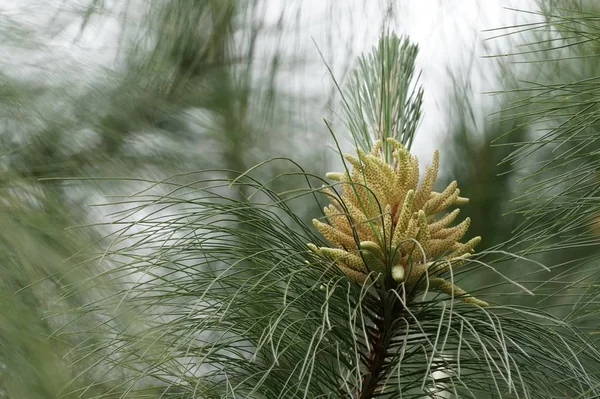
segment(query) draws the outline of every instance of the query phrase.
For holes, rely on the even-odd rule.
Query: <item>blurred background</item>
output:
[[[384,28],[409,36],[420,48],[417,65],[424,90],[424,115],[412,151],[426,164],[436,148],[441,151],[442,185],[455,178],[470,203],[463,212],[474,220],[469,234],[483,236],[482,249],[489,249],[516,238],[515,229],[523,223],[522,213],[508,213],[525,193],[517,188],[518,180],[532,173],[531,166],[524,166],[513,144],[534,138],[548,121],[537,118],[541,105],[531,100],[532,88],[522,89],[525,81],[547,88],[565,81],[583,81],[597,76],[596,50],[595,38],[587,45],[564,46],[560,62],[545,55],[557,36],[574,37],[590,26],[544,25],[544,33],[528,29],[547,20],[548,12],[594,12],[595,3],[575,1],[427,0],[416,1],[316,0],[154,0],[3,0],[0,4],[0,350],[0,398],[52,398],[67,392],[60,389],[82,371],[68,362],[69,347],[86,342],[60,342],[48,339],[62,325],[60,319],[48,315],[93,300],[82,290],[73,289],[73,284],[111,264],[81,262],[107,245],[98,239],[110,232],[110,226],[79,228],[106,220],[115,208],[91,206],[136,190],[136,183],[122,178],[159,179],[199,169],[217,168],[232,176],[272,157],[289,157],[316,175],[342,168],[323,118],[329,120],[345,151],[353,147],[340,112],[340,97],[335,82],[342,86],[358,55],[373,47]],[[551,254],[534,254],[540,261],[550,256],[562,273],[572,273],[575,281],[592,265],[595,249],[588,240]],[[264,179],[295,169],[287,162],[274,162],[256,172]],[[307,221],[321,213],[313,203],[299,208],[300,216]],[[85,395],[104,395],[111,387],[87,383]],[[535,304],[535,299],[507,295],[496,300]],[[295,181],[278,179],[276,191],[294,187]],[[600,231],[598,226],[578,224],[573,231]],[[554,170],[540,180],[565,173],[565,169]],[[492,277],[488,286],[504,293]],[[561,245],[558,236],[543,245]],[[573,270],[574,258],[587,260]]]

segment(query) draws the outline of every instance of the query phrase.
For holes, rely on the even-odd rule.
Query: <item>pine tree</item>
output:
[[[594,398],[600,394],[600,352],[589,327],[597,327],[597,272],[594,266],[597,217],[596,81],[597,15],[593,2],[541,1],[541,22],[515,28],[534,34],[522,57],[544,67],[524,83],[518,80],[508,88],[501,123],[486,127],[484,141],[508,140],[508,147],[475,146],[470,136],[454,137],[462,155],[455,161],[440,147],[430,166],[421,164],[411,151],[421,118],[424,94],[413,65],[419,49],[407,39],[386,31],[373,49],[359,58],[347,81],[338,83],[346,127],[325,121],[343,167],[325,174],[319,164],[327,141],[298,140],[277,128],[292,126],[287,116],[298,111],[294,96],[282,93],[274,84],[282,60],[277,50],[266,68],[256,50],[264,28],[255,24],[262,2],[173,0],[152,2],[137,32],[122,35],[119,65],[88,86],[0,75],[4,114],[0,232],[0,398],[98,397],[111,398]],[[83,8],[81,32],[87,31],[95,16],[117,10],[118,21],[131,18],[131,3],[93,1]],[[524,184],[505,174],[484,197],[474,189],[495,173],[497,162],[523,170]],[[111,194],[101,223],[90,223],[89,210],[80,205],[96,193]],[[7,15],[1,33],[4,39],[38,38],[37,32],[24,30]],[[355,144],[349,154],[343,154],[337,141],[347,137]],[[502,214],[511,198],[516,204],[508,222]],[[52,19],[55,34],[64,14]],[[285,151],[295,156],[267,158]],[[507,189],[519,187],[516,198]]]
[[[471,221],[468,217],[458,224],[456,207],[468,202],[454,180],[439,192],[432,190],[442,160],[437,153],[420,180],[418,159],[409,153],[420,116],[422,92],[412,78],[417,48],[407,40],[386,32],[372,52],[362,57],[343,95],[351,135],[357,144],[356,155],[343,155],[345,171],[321,177],[307,172],[290,160],[306,183],[292,190],[276,191],[273,181],[291,179],[287,172],[261,182],[255,175],[268,161],[233,178],[226,171],[206,170],[148,183],[146,187],[129,197],[112,223],[117,226],[108,249],[99,255],[119,265],[95,279],[97,287],[112,286],[116,291],[78,309],[78,315],[98,319],[96,327],[75,333],[92,343],[74,349],[74,360],[99,381],[112,381],[113,387],[108,396],[195,398],[421,398],[425,397],[528,398],[596,397],[600,392],[600,378],[595,372],[600,355],[588,337],[569,323],[534,307],[501,305],[486,296],[485,288],[460,283],[477,274],[502,273],[490,259],[499,251],[475,251],[481,237],[464,239]],[[521,276],[506,278],[506,284],[531,295],[538,291],[528,283],[529,274],[548,268],[523,256],[528,252],[501,252],[520,263]],[[296,215],[297,200],[314,201],[323,207],[323,218],[315,217],[313,229]],[[541,288],[541,298],[553,295]]]

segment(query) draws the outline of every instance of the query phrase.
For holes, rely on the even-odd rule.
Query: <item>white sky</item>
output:
[[[535,10],[535,0],[396,0],[390,27],[399,34],[407,34],[421,48],[416,67],[422,70],[421,82],[425,89],[424,117],[413,151],[423,161],[429,161],[433,148],[442,146],[448,116],[446,100],[449,87],[449,71],[459,76],[474,56],[475,62],[473,73],[467,79],[471,82],[476,105],[490,100],[483,93],[494,85],[496,72],[494,62],[480,58],[491,51],[484,49],[484,38],[493,35],[482,30],[514,24],[528,16],[507,9]],[[309,114],[308,126],[320,126],[311,134],[327,135],[321,119],[334,117],[325,106],[325,101],[332,92],[332,81],[317,51],[317,44],[339,80],[343,79],[346,65],[377,42],[384,18],[384,0],[262,0],[264,8],[262,16],[268,24],[275,25],[284,9],[284,26],[299,27],[292,32],[267,39],[276,41],[262,43],[266,54],[277,44],[289,54],[307,59],[303,67],[282,75],[280,83],[311,98],[323,98],[322,114]],[[41,59],[53,59],[48,68],[48,77],[73,79],[73,75],[64,72],[74,60],[80,66],[76,77],[79,82],[94,76],[95,67],[109,66],[118,50],[119,22],[113,18],[90,25],[84,36],[74,43],[73,38],[78,36],[80,26],[78,21],[66,25],[65,29],[45,43],[42,51],[33,48],[28,54],[36,56],[27,61],[10,54],[0,54],[6,60],[20,66],[13,73],[25,73],[27,62],[35,63]],[[90,0],[3,0],[0,4],[0,16],[9,16],[38,27],[57,15],[52,12],[62,4],[90,3]],[[152,4],[151,0],[136,0],[128,15],[130,20]],[[509,44],[506,40],[499,39],[487,42],[488,46],[504,48]],[[122,7],[126,0],[111,0],[104,4]],[[52,68],[57,74],[50,76]]]
[[[422,162],[431,160],[433,149],[442,147],[446,131],[445,126],[448,119],[447,100],[450,87],[449,72],[461,76],[474,58],[473,73],[466,78],[473,86],[474,104],[481,105],[492,100],[484,93],[496,85],[497,71],[494,60],[482,60],[482,56],[507,50],[510,43],[507,39],[483,40],[496,34],[483,30],[521,23],[532,16],[509,9],[535,10],[536,0],[400,0],[395,2],[396,10],[390,26],[396,33],[408,35],[420,48],[416,67],[422,71],[421,82],[425,90],[424,103],[424,113],[420,130],[412,149]],[[328,38],[323,24],[313,24],[306,36],[312,36],[333,66],[337,77],[343,77],[342,65],[346,62],[344,50],[349,45],[354,56],[367,50],[376,43],[382,27],[382,16],[381,1],[366,2],[359,0],[348,0],[346,12],[336,13],[333,45],[327,46]],[[312,87],[318,90],[328,85],[329,74],[321,62],[313,64],[308,78],[302,82],[304,89]],[[313,15],[326,15],[326,2],[318,0],[304,0],[302,6],[312,10],[311,18],[318,21]],[[314,44],[310,40],[309,54],[319,59]],[[482,107],[480,116],[483,122],[485,112]],[[286,0],[271,0],[276,3]]]

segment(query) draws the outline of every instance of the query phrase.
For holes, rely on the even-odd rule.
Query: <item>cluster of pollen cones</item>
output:
[[[328,173],[327,178],[339,182],[340,196],[330,189],[324,189],[333,202],[324,209],[328,224],[314,219],[315,226],[332,247],[319,247],[308,243],[309,248],[319,256],[333,262],[351,279],[361,284],[371,280],[376,284],[391,283],[410,291],[424,287],[461,298],[466,302],[485,307],[487,303],[468,295],[459,287],[437,276],[448,271],[453,271],[465,262],[482,238],[476,237],[466,242],[461,242],[469,227],[470,218],[452,226],[459,213],[458,208],[448,213],[447,208],[467,203],[468,199],[460,197],[456,181],[451,182],[441,193],[433,190],[439,167],[439,153],[435,151],[432,165],[427,166],[423,181],[419,184],[419,167],[417,158],[411,154],[396,140],[388,138],[387,143],[391,157],[391,163],[386,162],[381,142],[375,143],[369,155],[357,149],[358,158],[348,155],[344,157],[352,167],[351,173]]]

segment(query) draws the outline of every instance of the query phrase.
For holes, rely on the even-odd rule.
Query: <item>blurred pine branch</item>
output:
[[[284,10],[275,26],[264,26],[262,2],[214,1],[161,1],[139,9],[132,0],[114,6],[95,0],[74,7],[74,16],[61,12],[51,16],[53,36],[75,19],[83,37],[102,15],[114,19],[121,30],[115,63],[84,85],[72,82],[86,65],[62,73],[60,60],[9,60],[1,78],[2,116],[0,171],[2,273],[0,331],[0,398],[88,397],[246,397],[251,398],[384,397],[497,397],[508,398],[597,397],[600,385],[596,371],[600,358],[594,342],[562,317],[588,328],[596,314],[595,256],[597,208],[595,104],[597,26],[593,2],[541,1],[538,23],[516,27],[531,42],[520,49],[529,74],[516,67],[496,123],[473,129],[471,104],[462,97],[452,98],[457,110],[450,148],[441,155],[444,184],[455,178],[471,202],[462,212],[473,219],[469,230],[484,237],[480,253],[458,269],[434,267],[424,281],[440,286],[441,277],[494,304],[486,309],[457,302],[460,291],[420,289],[408,302],[399,286],[389,290],[351,283],[332,259],[315,258],[305,244],[328,245],[305,221],[321,215],[321,184],[340,190],[323,179],[323,141],[293,136],[302,101],[277,83],[287,49],[279,42],[265,58],[263,37],[282,35]],[[413,67],[418,48],[406,39],[386,32],[373,50],[361,57],[341,92],[349,133],[362,151],[370,151],[376,139],[394,138],[410,149],[420,121],[423,94]],[[36,56],[47,34],[7,17],[0,33],[11,47],[20,40]],[[83,208],[102,194],[110,197],[107,207]],[[258,161],[284,153],[295,160],[279,157],[241,174]],[[368,221],[379,228],[386,224],[384,211]],[[386,146],[383,161],[392,162],[392,150]],[[364,175],[353,188],[371,184]],[[95,229],[67,229],[91,223]],[[9,62],[21,62],[22,68],[8,68]],[[292,56],[292,68],[302,63]]]

